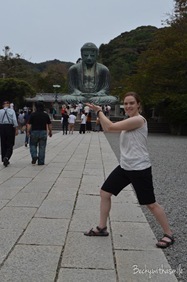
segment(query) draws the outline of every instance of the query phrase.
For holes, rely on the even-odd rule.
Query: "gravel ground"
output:
[[[175,136],[156,134],[149,134],[148,141],[148,145],[152,166],[153,178],[157,202],[163,206],[167,215],[172,229],[175,235],[176,241],[174,245],[164,251],[172,270],[176,271],[176,276],[179,281],[187,281],[187,221],[186,217],[187,181],[187,136]],[[162,231],[146,207],[143,206],[142,209],[157,239],[162,238]],[[105,133],[106,136],[119,161],[119,134],[111,133]]]
[[[152,163],[153,181],[154,179],[155,192],[157,200],[164,208],[166,212],[172,229],[175,235],[176,241],[174,245],[164,251],[172,270],[176,271],[176,276],[179,281],[187,282],[187,221],[186,217],[187,181],[187,137],[156,134],[149,134],[148,141],[148,147]],[[159,239],[162,235],[162,230],[155,221],[153,217],[149,212],[146,207],[141,207],[155,235]],[[105,133],[106,136],[119,161],[119,134],[111,133]],[[16,138],[14,149],[24,145],[24,134],[19,134]]]

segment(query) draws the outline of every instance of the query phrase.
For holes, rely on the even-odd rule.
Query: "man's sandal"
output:
[[[93,228],[87,232],[84,233],[85,236],[108,236],[109,234],[107,231],[107,227],[101,228],[98,226],[96,227],[97,231],[94,231]]]
[[[169,236],[171,235],[165,234],[164,234],[162,238],[162,239],[160,239],[156,245],[158,248],[162,248],[163,249],[168,247],[173,244],[174,244],[175,240],[173,235]],[[170,241],[167,241],[163,239],[165,237],[166,237],[170,239]]]

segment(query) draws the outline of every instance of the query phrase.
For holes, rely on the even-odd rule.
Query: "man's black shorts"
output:
[[[114,169],[105,181],[101,188],[103,190],[112,194],[116,196],[120,193],[121,190],[129,184],[132,184],[136,193],[138,200],[140,205],[146,205],[151,204],[155,202],[154,188],[153,185],[151,167],[148,168],[143,170],[135,170],[131,171],[125,170],[119,166],[118,166]]]

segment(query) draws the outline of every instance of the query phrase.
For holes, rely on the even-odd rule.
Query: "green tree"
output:
[[[175,14],[170,17],[170,26],[158,30],[152,42],[147,50],[139,57],[137,67],[137,73],[130,79],[129,84],[134,86],[134,89],[140,93],[147,107],[158,107],[164,100],[169,101],[175,101],[177,96],[180,105],[183,100],[183,95],[187,95],[187,64],[186,66],[187,58],[187,18],[183,8],[181,11],[181,16],[179,16],[179,6],[176,5],[183,2],[183,7],[187,1],[176,1]],[[174,107],[174,102],[171,103],[170,108],[172,104]],[[185,120],[180,119],[182,123]],[[177,115],[175,115],[176,119],[177,121]]]
[[[26,82],[25,81],[11,78],[3,78],[5,79],[0,79],[0,103],[1,105],[4,100],[9,100],[9,101],[14,103],[16,106],[18,108],[24,105],[24,98],[27,97],[31,97],[35,95],[35,92],[33,88]]]
[[[155,32],[157,31],[157,28],[152,26],[141,26],[129,32],[125,32],[109,42],[109,44],[102,44],[99,49],[99,60],[105,65],[109,68],[111,75],[112,81],[119,86],[123,80],[136,73],[136,63],[141,53],[148,49],[149,43],[153,40]]]
[[[55,84],[57,84],[61,86],[59,90],[61,92],[67,92],[67,71],[65,67],[65,66],[58,64],[52,64],[48,66],[47,67],[41,74],[40,72],[37,82],[37,89],[39,89],[39,92],[46,92],[51,93],[54,91],[53,86]]]

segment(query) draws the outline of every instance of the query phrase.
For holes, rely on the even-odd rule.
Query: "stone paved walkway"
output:
[[[100,281],[104,282],[157,281],[172,282],[177,280],[173,274],[163,252],[155,247],[156,239],[138,203],[130,185],[117,197],[112,199],[112,209],[108,223],[110,234],[107,238],[88,237],[84,236],[83,232],[97,225],[99,214],[99,192],[100,186],[106,177],[117,164],[117,160],[104,134],[93,132],[81,136],[77,131],[72,135],[63,136],[60,131],[48,140],[46,156],[46,165],[42,166],[32,165],[28,148],[22,147],[14,150],[10,165],[6,168],[1,164],[0,169],[0,282],[23,282],[91,282]]]

